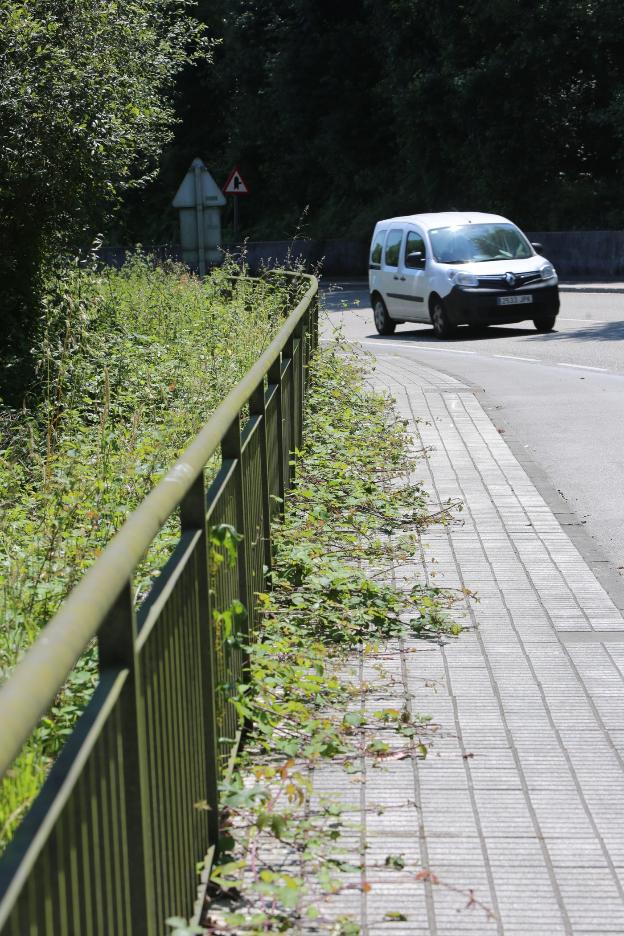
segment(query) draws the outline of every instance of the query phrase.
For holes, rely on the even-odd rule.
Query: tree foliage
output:
[[[186,61],[206,50],[200,24],[191,17],[188,0],[133,0],[129,2],[102,2],[98,0],[0,0],[0,271],[7,328],[5,335],[17,348],[29,339],[23,318],[32,312],[39,280],[47,260],[68,246],[82,245],[105,224],[123,192],[155,175],[162,146],[170,139],[175,118],[171,95],[175,78]]]
[[[320,236],[367,237],[375,220],[387,214],[454,207],[501,211],[531,230],[623,226],[624,190],[621,167],[624,141],[624,22],[616,0],[530,0],[520,6],[508,0],[427,3],[423,0],[346,0],[338,5],[324,0],[215,0],[202,6],[211,34],[222,38],[214,69],[187,91],[183,127],[169,159],[179,172],[194,155],[202,155],[220,180],[237,163],[254,191],[243,207],[249,233],[274,238],[291,234],[303,209],[309,204],[308,233]]]

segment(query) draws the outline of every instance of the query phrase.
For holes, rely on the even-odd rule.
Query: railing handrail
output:
[[[0,735],[0,778],[4,775],[43,716],[49,709],[80,656],[97,633],[103,621],[159,531],[180,503],[217,449],[233,422],[283,350],[318,291],[318,281],[314,276],[280,271],[283,275],[309,281],[308,289],[266,350],[217,408],[192,442],[159,483],[130,515],[102,553],[67,597],[61,607],[0,689],[0,711],[2,715],[2,731]]]

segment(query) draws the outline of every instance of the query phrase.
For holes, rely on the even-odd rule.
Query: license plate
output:
[[[529,304],[533,302],[533,296],[530,294],[524,294],[522,295],[516,295],[497,297],[497,305],[501,306],[505,306],[525,304]]]

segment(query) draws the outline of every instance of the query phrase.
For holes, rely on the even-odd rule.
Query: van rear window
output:
[[[394,229],[390,231],[387,239],[385,251],[385,261],[386,265],[394,267],[398,266],[400,247],[403,237],[403,231],[400,229]]]
[[[387,231],[383,230],[376,234],[371,250],[370,262],[374,264],[381,264],[383,246],[383,242]]]

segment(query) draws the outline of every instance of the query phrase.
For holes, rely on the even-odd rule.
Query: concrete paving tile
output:
[[[560,643],[557,633],[594,628],[624,629],[623,619],[472,394],[441,391],[457,383],[423,365],[406,365],[393,358],[377,378],[390,384],[408,421],[415,411],[430,422],[419,426],[421,442],[435,448],[416,472],[436,502],[453,496],[464,500],[463,527],[436,527],[426,533],[425,566],[403,562],[394,579],[408,584],[418,576],[436,571],[435,582],[478,588],[480,601],[457,609],[454,617],[477,625],[452,643],[404,656],[408,676],[404,687],[398,659],[385,667],[388,684],[379,693],[394,704],[407,691],[416,710],[432,712],[440,727],[426,761],[393,763],[387,771],[367,771],[366,802],[386,801],[388,809],[380,815],[367,811],[367,861],[382,880],[366,898],[371,924],[368,933],[450,936],[495,933],[499,936],[590,936],[624,932],[624,727],[624,645]],[[468,910],[457,893],[428,885],[435,911],[434,930],[426,917],[425,886],[402,885],[380,867],[389,852],[404,853],[413,868],[423,863],[467,889],[473,884],[497,904],[501,922],[492,923]],[[406,904],[409,925],[382,921],[390,896]],[[344,792],[356,815],[360,787]],[[336,776],[319,777],[319,789],[330,789]],[[400,369],[400,382],[388,380],[389,368]],[[356,849],[358,836],[349,831],[345,839]]]

